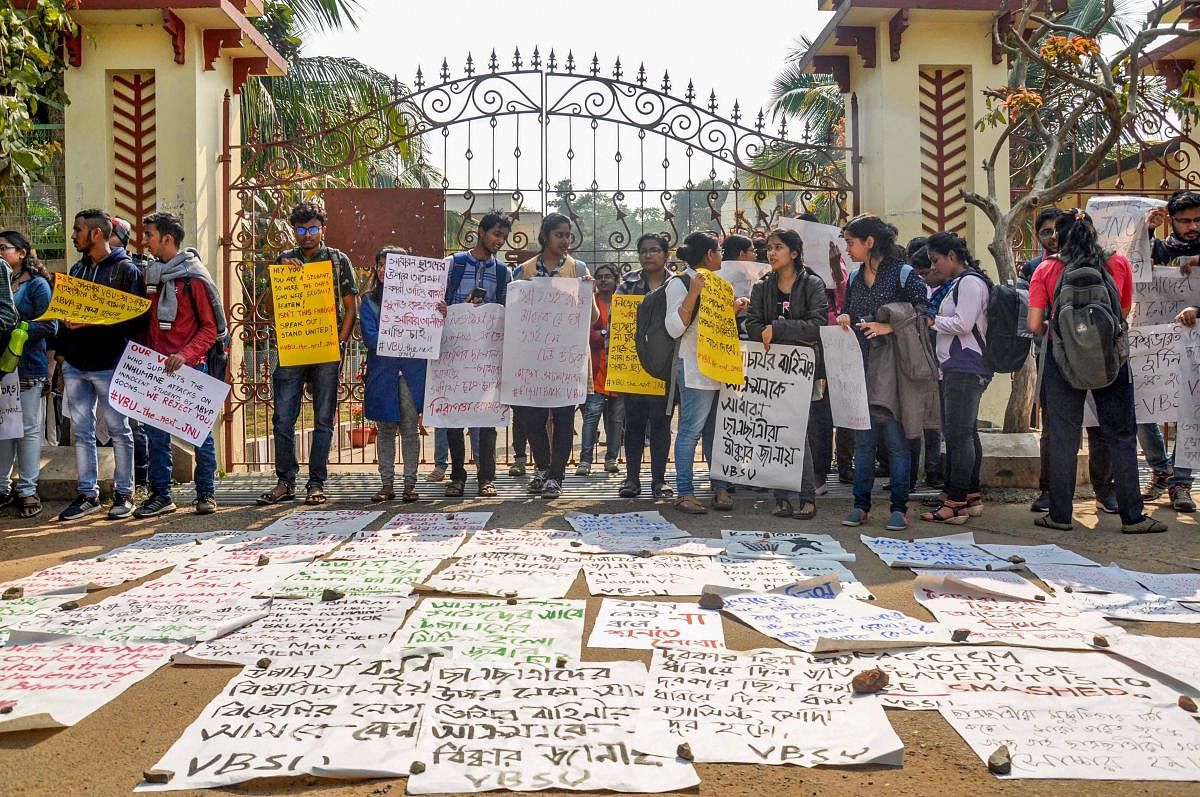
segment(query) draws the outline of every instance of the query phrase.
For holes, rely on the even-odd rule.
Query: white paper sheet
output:
[[[978,547],[1000,558],[1005,559],[1015,555],[1024,558],[1024,565],[1045,564],[1059,564],[1089,566],[1100,566],[1096,563],[1074,552],[1053,544],[1043,545],[1009,545],[980,543]]]
[[[1182,637],[1164,637],[1127,633],[1111,640],[1109,649],[1115,654],[1144,666],[1200,691],[1200,638]]]
[[[15,371],[0,377],[0,440],[13,440],[23,437],[24,431],[23,417],[20,402],[20,391],[19,374]]]
[[[851,330],[844,330],[837,326],[821,326],[820,332],[827,379],[827,391],[830,398],[830,407],[834,425],[838,428],[866,430],[871,428],[870,414],[867,399],[864,362],[861,348],[856,334]]]
[[[855,554],[847,551],[838,540],[827,534],[796,532],[775,532],[728,530],[722,529],[721,534],[726,543],[727,555],[733,558],[746,559],[773,559],[796,560],[804,557],[849,562],[855,561]]]
[[[324,532],[332,534],[337,533],[343,537],[363,529],[372,522],[383,515],[383,511],[371,510],[301,510],[292,512],[280,518],[261,531],[277,534],[284,534],[288,532]]]
[[[398,514],[386,521],[381,528],[386,530],[401,529],[410,532],[451,529],[468,531],[484,528],[492,517],[492,512],[409,513]]]
[[[319,530],[266,529],[257,531],[243,531],[221,540],[219,549],[199,560],[201,564],[212,566],[236,565],[245,566],[255,566],[264,556],[269,564],[306,563],[330,552],[352,534],[351,530],[325,529]]]
[[[594,648],[651,649],[666,645],[678,648],[692,648],[724,650],[725,646],[722,621],[719,611],[701,609],[694,603],[619,600],[605,598],[602,602],[587,645]]]
[[[422,645],[437,645],[453,648],[457,654],[473,660],[555,663],[559,654],[576,661],[580,655],[585,603],[581,600],[542,600],[520,601],[511,605],[504,601],[424,597],[384,652]]]
[[[500,401],[500,383],[502,363],[505,307],[497,304],[475,305],[464,303],[448,307],[439,358],[428,365],[426,381],[423,420],[427,427],[447,428],[507,427],[511,410]]]
[[[911,541],[900,539],[862,535],[860,539],[890,567],[938,568],[944,569],[987,570],[1013,569],[1016,565],[980,549],[971,544],[945,539],[918,539]]]
[[[1193,605],[1200,609],[1197,604],[1183,604],[1153,593],[1142,591],[1136,594],[1080,592],[1060,593],[1058,599],[1060,604],[1072,607],[1081,612],[1091,612],[1107,618],[1136,621],[1147,621],[1192,624],[1200,624],[1200,612],[1188,607]]]
[[[1146,591],[1131,575],[1117,566],[1099,567],[1085,567],[1066,565],[1035,564],[1027,567],[1030,571],[1057,593],[1072,591],[1081,592],[1114,592],[1124,594],[1140,594]]]
[[[641,557],[634,555],[611,555],[599,554],[584,557],[582,564],[589,591],[593,595],[624,596],[680,596],[699,595],[705,583],[713,583],[719,578],[720,570],[710,558],[693,556],[659,556]]]
[[[571,553],[582,545],[580,534],[573,530],[568,531],[549,529],[513,529],[499,528],[474,531],[470,539],[457,551],[457,556],[466,556],[478,553],[489,553],[506,552],[533,555],[551,555]]]
[[[546,555],[530,555],[518,553],[497,552],[473,554],[454,560],[445,568],[425,580],[423,587],[433,591],[455,594],[510,596],[525,598],[562,598],[570,588],[579,572],[581,561],[579,556],[570,554]]]
[[[362,560],[389,559],[393,560],[444,559],[455,555],[469,532],[459,529],[424,528],[419,530],[400,528],[360,533],[356,539],[342,545],[327,557],[331,560]]]
[[[941,578],[948,590],[965,589],[977,594],[990,595],[1027,600],[1054,601],[1053,597],[1019,574],[1007,571],[982,571],[923,569],[914,568],[913,572],[918,577],[925,577],[933,579]]]
[[[110,406],[119,413],[179,438],[194,446],[201,446],[212,432],[231,387],[228,383],[186,365],[168,374],[165,368],[167,356],[134,341],[129,341],[112,375],[106,397]]]
[[[1126,570],[1129,575],[1145,588],[1164,597],[1183,602],[1200,602],[1200,573],[1154,573]]]
[[[313,562],[300,571],[275,585],[270,594],[278,598],[307,598],[320,597],[326,589],[336,590],[347,596],[405,596],[411,593],[414,585],[424,580],[442,561],[437,559],[392,560],[372,559],[368,560],[334,560]]]
[[[505,315],[503,362],[501,376],[500,400],[503,404],[549,408],[584,404],[591,376],[588,338],[591,320],[593,283],[573,278],[545,277],[511,282],[508,288]]]
[[[68,611],[56,609],[32,615],[16,624],[12,628],[39,634],[103,639],[121,643],[149,640],[186,642],[190,643],[220,637],[267,615],[269,602],[257,600],[211,602],[207,604],[172,604],[143,601],[126,593],[107,598],[100,602]]]
[[[202,609],[232,601],[241,601],[260,596],[269,596],[273,585],[299,572],[305,565],[301,563],[273,564],[262,567],[230,566],[207,566],[202,562],[180,565],[165,575],[122,593],[121,597],[153,604],[194,606]]]
[[[159,570],[171,567],[173,563],[149,553],[146,557],[135,558],[128,556],[102,561],[96,558],[70,561],[44,569],[25,577],[0,584],[0,593],[14,587],[20,587],[24,592],[24,597],[34,597],[40,595],[64,595],[81,594],[89,590],[104,589],[120,585],[128,581],[139,579]]]
[[[873,600],[874,596],[841,561],[817,560],[810,557],[789,560],[777,559],[735,559],[728,557],[718,557],[715,561],[720,570],[720,574],[714,583],[752,592],[769,592],[807,578],[829,574],[836,576],[841,583],[842,594],[862,600]]]
[[[388,253],[385,260],[384,287],[379,315],[378,339],[375,353],[380,357],[409,358],[436,360],[439,354],[445,320],[438,307],[445,297],[451,258],[433,258],[394,253]]]
[[[19,624],[32,615],[48,610],[53,609],[70,600],[82,597],[83,592],[73,596],[61,595],[40,596],[36,597],[13,599],[0,601],[0,645],[4,644],[9,634],[8,629]]]

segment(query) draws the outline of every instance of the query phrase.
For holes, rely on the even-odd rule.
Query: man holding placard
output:
[[[113,289],[140,299],[138,303],[129,302],[128,312],[97,324],[101,309],[89,314],[90,303],[84,301],[56,313],[53,301],[43,318],[62,319],[53,349],[63,359],[64,390],[75,440],[78,497],[58,516],[61,521],[76,520],[100,509],[96,441],[97,414],[102,414],[112,440],[114,459],[114,497],[108,519],[127,518],[133,511],[134,441],[127,418],[112,407],[107,398],[114,371],[128,341],[140,337],[145,325],[145,282],[141,272],[124,251],[114,252],[108,243],[113,230],[110,215],[99,209],[86,209],[76,214],[72,232],[73,242],[82,259],[72,266],[67,277],[79,283],[81,296],[91,290],[84,282]]]
[[[194,249],[180,250],[184,235],[182,220],[168,213],[156,213],[142,220],[145,247],[157,260],[148,264],[146,270],[147,292],[152,300],[147,344],[154,351],[167,356],[163,369],[170,375],[185,365],[207,374],[207,354],[217,337],[217,324],[208,286],[217,295],[211,276]],[[146,423],[144,429],[149,442],[149,482],[151,494],[132,514],[139,519],[176,511],[172,496],[173,460],[171,434]],[[215,489],[216,456],[211,431],[201,445],[194,446],[195,455],[196,515],[216,512]]]
[[[284,364],[279,329],[275,329],[277,363],[272,374],[274,409],[272,420],[278,485],[258,497],[258,503],[266,505],[295,499],[295,480],[299,470],[294,439],[305,383],[309,384],[313,395],[314,427],[309,458],[309,478],[306,487],[306,505],[325,504],[324,486],[327,476],[327,464],[333,436],[333,420],[336,407],[341,358],[352,335],[356,316],[355,297],[358,291],[354,270],[347,256],[337,249],[325,245],[324,236],[327,217],[320,205],[306,201],[298,204],[288,217],[298,246],[280,254],[275,263],[291,266],[295,275],[309,276],[303,272],[305,264],[329,264],[334,294],[328,298],[336,314],[336,348],[316,347],[317,354],[298,364]],[[276,306],[275,276],[283,276],[282,270],[272,270],[272,285],[264,302],[274,325],[278,322],[276,313],[286,308]]]

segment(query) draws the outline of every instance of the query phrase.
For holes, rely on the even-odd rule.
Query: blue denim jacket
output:
[[[55,336],[57,329],[57,321],[32,321],[46,311],[51,299],[51,289],[47,280],[39,275],[18,285],[14,293],[14,302],[21,320],[29,322],[28,338],[21,358],[18,364],[18,375],[21,380],[44,379],[48,374],[47,341]]]

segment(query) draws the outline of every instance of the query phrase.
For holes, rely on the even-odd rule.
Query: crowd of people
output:
[[[816,351],[818,366],[797,490],[773,490],[772,515],[811,520],[832,476],[853,486],[853,507],[840,522],[847,527],[869,523],[876,477],[888,476],[886,530],[908,529],[910,496],[923,469],[925,486],[941,491],[919,516],[926,523],[957,525],[983,512],[979,404],[997,369],[988,337],[1019,332],[988,328],[996,288],[958,234],[943,231],[899,245],[896,228],[878,215],[863,214],[846,221],[841,232],[852,271],[833,244],[827,252],[806,252],[798,232],[777,228],[761,239],[693,231],[673,250],[665,234],[645,233],[636,242],[639,267],[626,273],[605,262],[592,268],[573,255],[571,219],[553,212],[542,219],[537,254],[511,267],[500,259],[513,223],[506,215],[491,211],[480,220],[473,248],[453,255],[441,313],[454,304],[504,305],[511,283],[546,276],[592,281],[589,396],[580,406],[512,406],[513,477],[529,476],[528,493],[550,499],[560,496],[573,448],[576,412],[584,416],[576,477],[590,474],[604,428],[603,468],[611,474],[626,468],[617,496],[629,499],[643,494],[642,468],[648,442],[651,494],[689,515],[710,511],[696,495],[696,448],[711,463],[720,384],[701,372],[697,362],[698,314],[704,283],[728,261],[759,261],[766,273],[732,303],[743,338],[771,345],[806,346]],[[13,305],[29,334],[18,364],[24,437],[0,442],[0,470],[18,477],[4,480],[0,501],[28,519],[42,511],[37,486],[46,394],[59,366],[74,440],[79,495],[58,517],[70,521],[100,510],[96,446],[106,438],[113,448],[115,496],[107,517],[149,517],[173,511],[171,436],[114,411],[106,399],[115,366],[129,340],[141,341],[167,357],[168,372],[186,365],[205,371],[208,353],[225,327],[220,297],[196,250],[185,247],[181,219],[163,212],[143,219],[145,257],[129,254],[129,223],[94,208],[75,215],[72,237],[80,256],[69,275],[150,299],[146,314],[108,327],[39,320],[51,301],[52,283],[24,234],[0,231],[0,253],[10,270]],[[1049,208],[1037,215],[1035,229],[1043,254],[1026,264],[1015,287],[1028,291],[1027,333],[1035,338],[1042,423],[1041,493],[1032,506],[1042,527],[1069,530],[1085,397],[1091,392],[1099,425],[1086,429],[1097,509],[1120,516],[1124,533],[1162,532],[1166,525],[1145,515],[1145,503],[1166,495],[1176,512],[1194,512],[1190,470],[1175,467],[1158,425],[1136,423],[1131,375],[1119,352],[1133,295],[1131,266],[1125,256],[1102,251],[1087,213]],[[375,502],[396,500],[396,439],[400,437],[401,502],[416,501],[426,361],[376,355],[387,256],[401,247],[382,248],[361,289],[348,256],[326,243],[326,214],[315,202],[301,202],[288,217],[297,245],[274,260],[297,267],[318,261],[331,263],[339,341],[345,351],[359,325],[365,346],[364,415],[376,425],[380,483]],[[257,499],[263,505],[298,499],[295,431],[307,385],[313,401],[305,503],[323,504],[342,362],[287,367],[271,360],[276,485]],[[676,342],[674,367],[661,396],[609,392],[606,375],[613,295],[641,295],[665,291],[665,333]],[[821,355],[821,327],[836,325],[855,334],[863,357],[871,429],[834,429]],[[497,429],[436,429],[434,467],[427,480],[444,481],[447,498],[467,494],[467,438],[473,452],[477,496],[495,496]],[[1200,265],[1200,193],[1181,191],[1145,220],[1155,265],[1189,270]],[[1095,356],[1111,355],[1110,368],[1081,362],[1080,343],[1058,325],[1080,295],[1111,309],[1113,330]],[[216,511],[215,453],[211,436],[195,450],[196,512]],[[712,508],[734,510],[737,487],[709,473]],[[1139,443],[1153,474],[1142,490],[1136,462]],[[830,286],[812,267],[814,258],[829,259]],[[1194,326],[1198,309],[1189,306],[1176,321]],[[675,484],[667,480],[667,456],[674,451]],[[1167,223],[1171,236],[1154,239],[1154,230]],[[270,291],[259,304],[273,318]],[[1080,385],[1084,368],[1096,384]],[[672,255],[684,268],[673,274]]]

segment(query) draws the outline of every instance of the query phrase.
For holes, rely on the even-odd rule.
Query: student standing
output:
[[[607,473],[618,473],[618,461],[624,424],[624,409],[619,396],[609,393],[605,389],[609,340],[609,325],[611,313],[611,303],[618,279],[617,268],[604,262],[594,269],[594,295],[599,315],[591,325],[590,336],[592,391],[583,406],[583,424],[579,462],[575,475],[587,476],[590,472],[598,437],[600,420],[605,420],[606,446],[604,468]]]

